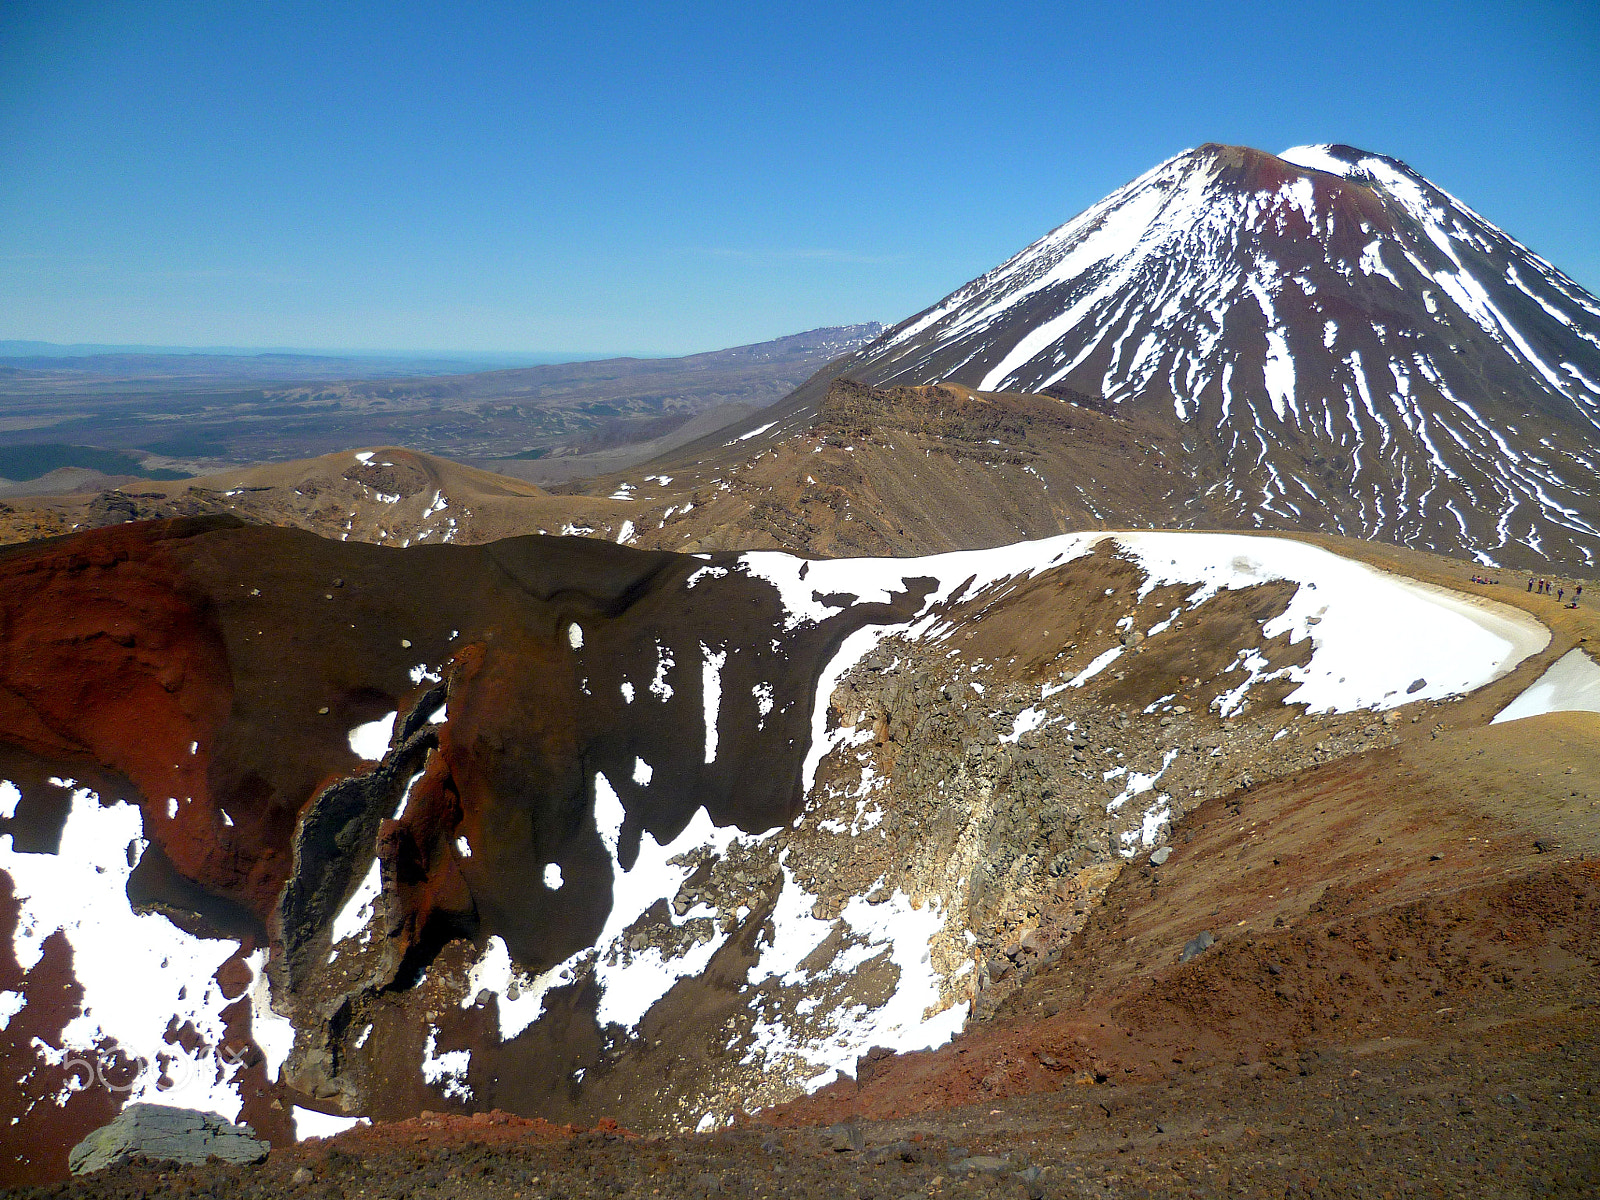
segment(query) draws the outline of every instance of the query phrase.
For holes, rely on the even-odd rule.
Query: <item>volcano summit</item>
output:
[[[1247,148],[1208,144],[1164,162],[932,307],[890,329],[831,374],[874,386],[956,383],[984,392],[1047,392],[1105,402],[1109,410],[1159,420],[1182,445],[1187,472],[1197,483],[1187,523],[1312,529],[1476,556],[1485,564],[1514,565],[1541,559],[1593,563],[1600,544],[1593,441],[1600,418],[1600,302],[1548,263],[1398,160],[1341,146],[1300,146],[1277,157]]]

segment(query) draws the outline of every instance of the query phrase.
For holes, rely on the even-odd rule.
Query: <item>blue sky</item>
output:
[[[15,0],[0,8],[0,339],[457,351],[690,353],[821,325],[907,317],[1166,157],[1209,140],[1277,151],[1304,142],[1341,141],[1402,158],[1593,290],[1600,290],[1600,4],[1568,3],[855,4],[639,6],[595,4],[108,4]]]

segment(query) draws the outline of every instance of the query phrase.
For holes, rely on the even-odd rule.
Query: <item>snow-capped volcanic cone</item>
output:
[[[1544,559],[1591,564],[1600,550],[1600,510],[1593,493],[1600,422],[1600,303],[1561,272],[1399,161],[1341,146],[1298,147],[1279,156],[1212,143],[1163,163],[859,352],[844,373],[873,385],[954,381],[986,392],[1068,389],[1177,422],[1200,491],[1212,487],[1206,517],[1258,525],[1314,527],[1516,564]]]

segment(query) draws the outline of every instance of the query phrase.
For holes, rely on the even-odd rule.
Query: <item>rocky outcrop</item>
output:
[[[114,1121],[90,1134],[70,1152],[69,1165],[73,1175],[83,1175],[142,1158],[153,1161],[170,1161],[185,1165],[205,1163],[212,1156],[226,1163],[249,1164],[265,1160],[270,1146],[257,1138],[249,1125],[235,1125],[212,1113],[146,1104],[130,1104]]]

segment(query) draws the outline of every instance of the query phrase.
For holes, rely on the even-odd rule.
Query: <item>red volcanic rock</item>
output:
[[[186,536],[185,522],[171,522],[152,528],[113,527],[66,540],[19,546],[0,557],[0,609],[5,615],[6,636],[0,664],[0,722],[11,745],[63,764],[94,763],[122,773],[139,790],[149,832],[183,874],[198,881],[220,881],[234,875],[240,866],[210,834],[215,815],[207,780],[208,748],[229,712],[232,697],[226,654],[209,600],[186,581],[168,552],[172,539]],[[168,818],[168,800],[178,801],[176,817]]]
[[[252,980],[252,973],[247,965],[236,957],[230,959],[218,968],[215,976],[224,995],[232,1001],[245,993]]]

